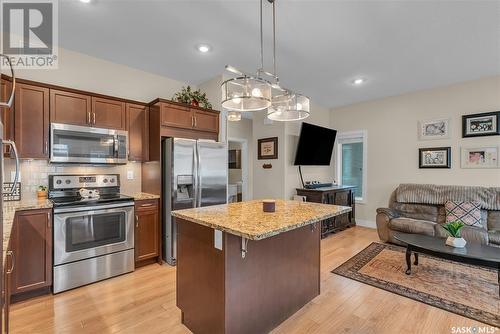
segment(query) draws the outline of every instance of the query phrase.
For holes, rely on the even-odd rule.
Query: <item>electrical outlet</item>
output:
[[[134,178],[134,171],[132,170],[128,170],[127,173],[127,179],[129,180],[133,180]]]

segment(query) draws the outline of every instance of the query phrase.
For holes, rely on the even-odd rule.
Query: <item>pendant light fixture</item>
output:
[[[263,110],[271,106],[271,101],[272,95],[270,82],[262,78],[263,69],[264,65],[263,48],[262,10],[262,0],[260,0],[260,52],[261,68],[257,70],[257,74],[253,75],[247,74],[239,70],[232,66],[226,65],[225,69],[230,72],[237,75],[237,77],[226,80],[221,84],[222,96],[222,107],[232,111],[250,111],[250,112]]]
[[[229,110],[228,116],[228,120],[233,121],[237,121],[241,119],[241,112],[246,111],[252,112],[267,109],[267,117],[272,120],[279,121],[292,121],[306,119],[310,114],[310,107],[309,98],[303,95],[281,87],[277,73],[276,58],[276,13],[275,0],[267,0],[272,4],[273,16],[273,74],[264,70],[263,37],[263,0],[260,0],[260,55],[261,67],[257,70],[256,75],[247,74],[239,70],[232,66],[226,65],[225,69],[235,75],[236,77],[226,80],[221,84],[222,100],[222,107]],[[263,75],[271,79],[269,80],[264,79]]]
[[[294,121],[306,119],[310,114],[310,99],[306,96],[281,87],[279,84],[279,79],[277,74],[276,51],[276,6],[275,4],[276,0],[267,0],[272,4],[273,20],[272,24],[273,28],[273,69],[276,82],[276,86],[274,90],[275,93],[272,99],[272,105],[268,109],[267,117],[272,120],[277,121]]]

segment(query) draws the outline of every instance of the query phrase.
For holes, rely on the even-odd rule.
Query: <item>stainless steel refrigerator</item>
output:
[[[197,140],[174,138],[164,138],[162,142],[162,163],[163,183],[162,188],[163,210],[163,259],[172,266],[176,264],[176,228],[175,219],[171,215],[172,210],[209,206],[227,203],[227,172],[228,168],[227,157],[228,153],[226,145],[223,143],[205,140]]]

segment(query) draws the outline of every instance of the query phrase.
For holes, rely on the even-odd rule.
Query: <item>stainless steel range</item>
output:
[[[54,256],[53,279],[53,292],[56,293],[129,272],[134,271],[134,202],[132,197],[120,195],[119,175],[112,174],[108,175],[49,175],[49,197],[54,203]]]

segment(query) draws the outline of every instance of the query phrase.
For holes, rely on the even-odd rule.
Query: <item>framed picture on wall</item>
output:
[[[462,137],[472,137],[485,136],[500,135],[500,110],[495,112],[490,112],[477,114],[465,115],[462,116]]]
[[[419,140],[426,140],[441,139],[450,138],[450,125],[451,119],[435,119],[433,120],[429,120],[419,121],[418,125],[419,135]]]
[[[267,138],[259,139],[258,142],[258,159],[260,160],[273,159],[278,159],[278,137],[270,137],[272,138]]]
[[[419,148],[419,168],[451,168],[451,147],[439,147],[435,148]]]
[[[499,151],[498,147],[493,146],[489,147],[485,147],[467,148],[462,147],[461,152],[461,168],[498,168],[499,164],[498,159]]]

